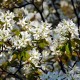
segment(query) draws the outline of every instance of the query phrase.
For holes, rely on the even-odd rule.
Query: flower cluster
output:
[[[72,56],[77,57],[78,57],[77,52],[78,52],[78,48],[77,48],[80,43],[79,35],[77,26],[74,24],[72,20],[64,20],[58,24],[58,26],[54,29],[52,29],[51,24],[46,21],[46,22],[39,21],[36,19],[34,19],[34,15],[35,17],[37,13],[29,13],[28,15],[28,11],[23,8],[22,8],[19,13],[14,12],[4,11],[0,10],[0,68],[5,71],[5,75],[4,75],[6,78],[6,75],[9,71],[9,75],[11,73],[16,80],[15,75],[23,77],[24,79],[33,80],[33,79],[36,80],[40,78],[42,80],[54,80],[58,79],[59,80],[68,76],[72,75],[73,76],[67,80],[74,78],[73,74],[77,71],[71,70],[66,73],[66,74],[62,73],[65,72],[63,68],[63,71],[62,69],[63,65],[59,65],[63,63],[66,67],[67,68],[70,66],[67,66],[72,59]],[[59,70],[57,69],[61,69],[63,72],[61,72],[58,73]],[[3,79],[3,76],[0,77]],[[12,77],[13,76],[9,77],[12,78]],[[22,15],[24,14],[25,16]],[[66,59],[67,57],[67,61]],[[64,74],[64,76],[62,75]]]

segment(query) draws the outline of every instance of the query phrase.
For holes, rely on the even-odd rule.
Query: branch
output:
[[[43,16],[42,11],[41,12],[32,0],[32,6],[33,4],[35,8],[39,13],[40,14],[43,21],[44,23],[45,21],[45,20]]]
[[[21,8],[27,6],[25,5],[29,5],[33,3],[25,3],[25,4],[18,6],[12,7],[14,8],[9,9],[12,13],[14,9],[17,8]]]
[[[12,13],[14,9],[17,8],[21,8],[26,6],[27,5],[33,5],[37,11],[37,13],[38,11],[41,16],[43,22],[45,22],[45,20],[43,16],[42,11],[40,11],[36,5],[35,6],[34,0],[31,2],[27,2],[26,0],[26,3],[22,5],[14,7],[10,9],[9,9]]]
[[[23,55],[22,57],[21,55],[20,64],[17,70],[14,74],[17,74],[15,73],[20,72],[21,68],[23,67],[22,62]]]
[[[72,69],[76,64],[78,61],[79,63],[79,60],[76,60],[72,66]]]
[[[59,64],[62,71],[62,72],[66,74],[66,72],[64,68],[64,66],[62,62],[63,61],[58,61]]]
[[[56,11],[57,16],[59,20],[60,22],[61,20],[60,15],[55,4],[55,1],[57,0],[52,0],[53,6]]]
[[[74,12],[77,18],[78,29],[79,29],[80,21],[80,19],[78,15],[78,12],[75,7],[74,2],[75,1],[71,0],[72,5],[74,10]]]
[[[58,57],[58,63],[62,71],[62,72],[66,74],[66,72],[63,62],[62,64],[62,60],[60,58],[62,57]]]

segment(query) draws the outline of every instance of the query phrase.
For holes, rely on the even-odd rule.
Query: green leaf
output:
[[[37,44],[38,44],[39,48],[43,48],[42,49],[48,46],[50,44],[44,39],[40,39],[38,40],[34,40],[33,42]]]
[[[3,45],[4,42],[2,41],[0,41],[0,45]]]
[[[44,48],[48,46],[49,44],[45,39],[41,39],[43,40],[40,40],[39,45],[40,48]]]
[[[68,42],[66,45],[66,54],[70,60],[72,56],[71,53],[72,55],[71,47]]]
[[[65,44],[61,45],[63,46],[59,46],[58,50],[61,50],[59,51],[65,52]]]
[[[23,59],[24,61],[29,59],[30,58],[30,54],[28,53],[24,53]]]
[[[66,47],[66,52],[70,54],[69,44],[67,42]]]
[[[34,46],[27,45],[27,47],[26,47],[22,50],[26,50],[26,51],[30,50],[34,48]]]
[[[7,68],[9,64],[9,62],[5,62],[2,64],[2,68],[7,69]]]
[[[39,47],[42,48],[44,48],[49,45],[45,43],[39,43]]]
[[[13,54],[12,61],[13,61],[17,58],[17,54]]]
[[[22,60],[25,61],[29,59],[30,58],[30,54],[26,52],[28,51],[24,48],[22,48],[22,49],[14,51],[12,60],[18,59],[18,61],[19,59],[20,61],[22,56]]]
[[[12,32],[16,35],[18,36],[20,33],[21,32],[17,29],[13,29]]]
[[[19,21],[19,17],[14,17],[13,20],[18,21]]]
[[[18,54],[18,59],[20,60],[22,56],[22,60],[25,61],[29,59],[30,58],[30,54],[25,51],[22,51],[22,52]]]
[[[1,21],[0,20],[0,24],[3,25],[5,23]]]

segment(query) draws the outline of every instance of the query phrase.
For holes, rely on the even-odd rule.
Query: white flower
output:
[[[45,59],[49,57],[50,51],[46,49],[42,51],[42,55],[43,59]]]
[[[0,29],[0,41],[3,41],[1,40],[6,41],[11,37],[10,33],[10,30],[8,28],[7,30],[5,29],[1,30],[3,29]]]
[[[14,13],[8,11],[5,13],[6,12],[2,12],[1,11],[0,16],[1,14],[0,19],[4,24],[3,26],[5,27],[12,28],[12,26],[14,26],[15,21],[13,20],[14,16]]]
[[[31,71],[31,64],[26,64],[28,65],[24,65],[21,70],[24,75],[29,74]]]
[[[72,20],[62,20],[64,21],[60,22],[56,28],[55,30],[54,28],[54,33],[55,31],[54,35],[56,32],[56,36],[57,34],[60,39],[59,35],[60,36],[63,38],[67,36],[65,35],[69,35],[70,37],[69,32],[71,34],[71,38],[78,38],[79,34],[78,33],[78,29],[76,25],[74,24]]]
[[[21,36],[22,37],[16,36],[12,37],[11,40],[13,44],[13,47],[18,47],[16,48],[25,47],[30,43],[31,45],[31,34],[30,34],[26,31],[22,31],[24,32],[20,32]]]
[[[22,18],[24,19],[20,19],[18,23],[17,21],[17,24],[23,26],[21,27],[25,27],[27,25],[26,18]]]
[[[61,44],[58,40],[54,40],[52,44],[51,43],[49,47],[52,52],[51,54],[54,55],[61,55],[61,52],[58,50],[57,49]]]
[[[31,56],[30,59],[31,61],[31,59],[35,59],[39,60],[40,59],[40,55],[39,51],[34,48],[32,48],[34,49],[29,52]]]
[[[25,42],[25,43],[29,41],[31,41],[31,34],[26,31],[25,32],[21,32],[22,40],[26,41]]]
[[[37,48],[33,48],[33,49],[29,51],[30,56],[31,56],[29,60],[37,67],[38,67],[38,64],[41,57],[41,52],[40,54],[38,50],[35,49]]]
[[[44,39],[48,37],[49,36],[50,36],[51,29],[50,31],[51,24],[46,23],[48,22],[42,23],[44,22],[39,23],[38,21],[33,21],[29,24],[32,26],[29,30],[33,35],[34,39],[40,40],[38,39]]]

